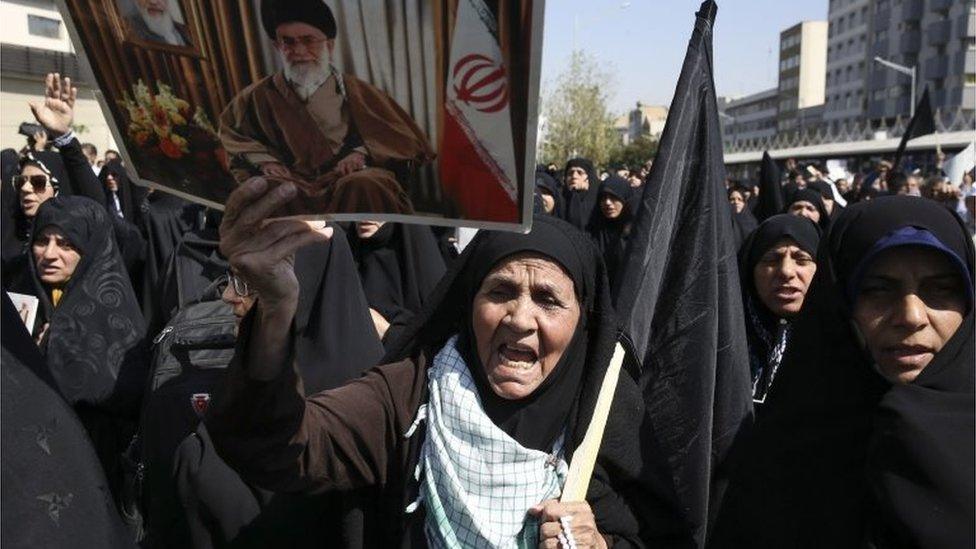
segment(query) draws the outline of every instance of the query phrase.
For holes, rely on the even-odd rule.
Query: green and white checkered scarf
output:
[[[458,548],[463,547],[536,547],[538,543],[538,522],[527,514],[528,509],[544,500],[559,497],[568,467],[562,456],[562,437],[555,443],[553,455],[523,447],[493,423],[483,410],[473,378],[456,347],[457,336],[453,336],[436,356],[428,372],[430,399],[426,409],[427,435],[422,447],[419,465],[424,473],[419,496],[426,509],[426,536],[432,547]]]

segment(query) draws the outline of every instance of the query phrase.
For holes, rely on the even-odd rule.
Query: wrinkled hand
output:
[[[382,341],[391,324],[385,318],[381,313],[372,308],[368,308],[379,337]]]
[[[560,547],[558,536],[562,533],[561,517],[568,516],[572,517],[570,530],[578,548],[591,548],[606,549],[607,545],[604,539],[597,529],[594,516],[588,502],[562,503],[554,499],[542,502],[529,510],[529,513],[538,517],[540,524],[539,537],[540,541],[539,548],[556,549]]]
[[[334,170],[339,176],[344,176],[364,168],[366,158],[362,153],[353,151],[338,162]]]
[[[296,188],[291,182],[272,187],[263,177],[254,177],[231,193],[226,204],[220,231],[220,250],[235,270],[258,293],[262,309],[266,312],[277,312],[286,317],[293,315],[298,299],[298,283],[294,270],[294,254],[297,249],[308,244],[327,241],[334,231],[323,223],[297,220],[268,220],[271,215],[296,196]]]
[[[58,73],[50,73],[46,75],[45,85],[46,83],[45,97],[43,101],[33,101],[29,104],[35,118],[46,130],[51,137],[56,138],[69,132],[73,121],[73,110],[77,95],[77,88],[72,87],[70,78],[66,77],[62,80]]]
[[[282,164],[277,162],[268,162],[263,164],[262,164],[260,168],[263,175],[271,177],[277,177],[290,178],[291,174],[290,170]]]

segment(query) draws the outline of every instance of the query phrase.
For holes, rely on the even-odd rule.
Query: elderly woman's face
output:
[[[518,254],[503,261],[493,268],[483,281],[474,298],[472,323],[478,355],[493,391],[502,398],[513,400],[525,398],[535,391],[554,369],[571,341],[580,317],[580,306],[575,295],[573,282],[560,265],[537,254]]]
[[[880,254],[865,274],[858,292],[854,308],[853,317],[869,351],[882,375],[893,383],[910,384],[931,361],[961,325],[966,309],[964,281],[959,272],[942,252],[920,247],[893,248]]]
[[[818,224],[820,220],[820,212],[814,204],[808,201],[801,200],[795,202],[789,207],[788,212],[793,215],[805,217]]]
[[[54,286],[63,284],[71,278],[77,267],[81,257],[79,253],[60,229],[54,226],[47,226],[35,238],[32,245],[32,250],[38,275],[43,283]]]

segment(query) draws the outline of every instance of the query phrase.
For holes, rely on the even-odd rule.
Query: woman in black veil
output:
[[[750,438],[737,456],[736,473],[712,539],[714,547],[969,547],[974,545],[972,522],[976,512],[972,441],[976,433],[973,369],[973,244],[961,223],[949,211],[934,202],[908,197],[884,197],[845,208],[818,257],[818,271],[805,308],[795,324],[796,336],[785,357],[793,365],[781,373]]]

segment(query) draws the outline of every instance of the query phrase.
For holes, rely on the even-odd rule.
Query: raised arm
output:
[[[45,88],[45,96],[43,100],[30,102],[30,107],[36,119],[45,129],[58,148],[68,174],[69,181],[61,183],[71,185],[72,193],[93,199],[103,206],[106,202],[105,191],[84,154],[79,141],[72,137],[71,126],[73,122],[73,109],[77,96],[77,88],[73,87],[69,77],[62,79],[58,73],[50,73],[46,75]]]
[[[222,391],[215,396],[205,420],[219,454],[248,480],[273,491],[316,491],[384,483],[397,442],[396,432],[401,430],[407,411],[397,402],[416,402],[417,397],[409,398],[417,374],[406,364],[378,369],[349,385],[304,399],[300,378],[293,365],[292,328],[298,300],[298,283],[293,266],[295,250],[307,244],[331,237],[331,228],[315,228],[305,221],[289,220],[267,221],[268,216],[294,196],[295,188],[290,183],[272,189],[264,178],[254,178],[232,193],[225,210],[221,230],[221,250],[239,276],[246,281],[258,298],[254,310],[241,324],[236,355],[228,370]]]

